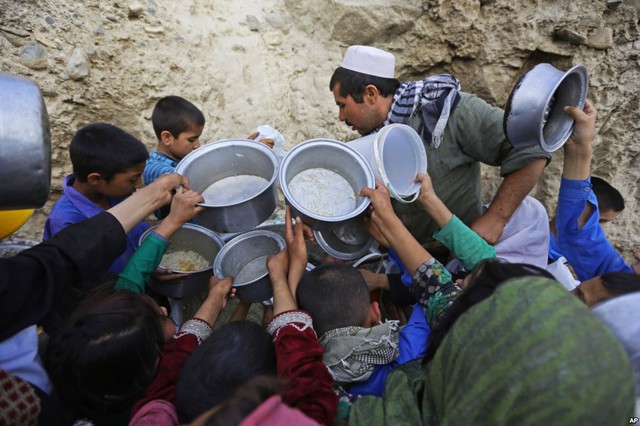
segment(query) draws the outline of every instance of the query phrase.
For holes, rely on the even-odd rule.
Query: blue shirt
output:
[[[104,209],[95,204],[82,194],[72,187],[74,179],[74,175],[69,175],[63,179],[63,194],[53,207],[45,224],[43,240],[47,240],[61,230],[72,224],[77,223],[94,216],[104,211]],[[120,273],[133,253],[138,247],[140,238],[149,225],[145,222],[141,222],[132,229],[127,235],[127,247],[125,251],[110,267],[108,271],[109,274],[116,275]],[[108,201],[111,206],[118,204],[121,200],[113,200],[109,199]]]
[[[407,323],[401,330],[399,336],[399,355],[397,359],[388,364],[376,366],[368,379],[364,381],[350,384],[344,388],[352,395],[367,395],[382,396],[384,392],[387,376],[398,366],[418,358],[423,358],[426,353],[427,346],[427,342],[430,332],[430,328],[426,320],[423,309],[415,305],[413,311]]]
[[[583,281],[610,272],[624,272],[633,273],[633,269],[624,260],[608,240],[599,222],[599,213],[597,199],[591,185],[590,178],[583,180],[570,180],[563,177],[560,186],[556,219],[556,231],[559,250],[573,268],[579,280]],[[578,220],[588,202],[593,206],[593,212],[582,228],[578,228]]]
[[[178,161],[165,154],[161,153],[156,150],[153,150],[146,161],[145,168],[142,175],[142,178],[144,185],[148,185],[156,180],[163,174],[170,173],[174,173],[178,163]]]

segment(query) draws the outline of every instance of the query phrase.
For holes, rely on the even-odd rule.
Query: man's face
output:
[[[100,192],[107,197],[116,199],[126,197],[132,194],[138,188],[142,186],[141,176],[145,166],[145,161],[122,172],[116,174],[108,181],[102,179],[99,184],[100,186]]]
[[[351,96],[343,97],[340,94],[341,83],[336,83],[332,90],[336,104],[339,109],[339,120],[343,122],[362,135],[367,135],[384,123],[384,117],[380,118],[375,105],[373,105],[365,99],[363,103],[357,103]]]

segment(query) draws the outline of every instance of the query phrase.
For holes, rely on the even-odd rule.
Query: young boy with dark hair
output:
[[[148,153],[143,143],[133,136],[116,126],[105,123],[93,123],[81,128],[72,139],[69,150],[74,173],[65,177],[63,183],[63,194],[53,207],[45,224],[44,240],[48,239],[67,226],[84,220],[109,209],[130,195],[141,186],[141,179]],[[140,237],[148,225],[142,221],[127,234],[127,249],[110,267],[108,273],[115,276],[120,272],[137,247]]]
[[[143,175],[143,181],[146,186],[151,183],[164,173],[173,173],[179,161],[201,145],[199,139],[205,124],[205,118],[202,112],[190,102],[178,96],[167,96],[157,101],[152,114],[152,123],[157,139],[157,148],[151,152],[147,161]]]
[[[325,264],[305,273],[297,288],[296,297],[300,308],[310,313],[320,343],[324,348],[323,359],[335,381],[348,395],[381,395],[384,389],[386,377],[395,367],[417,358],[421,358],[426,351],[426,342],[430,330],[422,309],[414,309],[406,326],[401,329],[396,321],[388,321],[381,323],[382,315],[377,302],[370,302],[369,290],[361,273],[350,265],[338,264]]]

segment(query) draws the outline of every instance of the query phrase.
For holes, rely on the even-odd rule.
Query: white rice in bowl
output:
[[[191,250],[177,250],[173,251],[168,251],[163,257],[161,261],[161,266],[175,271],[192,272],[204,270],[211,267],[211,262],[207,261],[203,256],[196,252]]]

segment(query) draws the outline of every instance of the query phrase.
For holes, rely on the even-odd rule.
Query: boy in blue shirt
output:
[[[205,123],[205,118],[202,112],[194,105],[185,99],[178,96],[167,96],[157,102],[152,113],[152,123],[157,139],[157,146],[150,154],[143,172],[142,178],[144,185],[150,184],[163,174],[174,172],[179,162],[188,154],[200,146],[200,139]],[[159,220],[168,214],[168,206],[154,212]]]
[[[44,240],[48,239],[67,226],[94,216],[112,207],[130,195],[141,186],[141,177],[148,154],[145,145],[136,138],[118,127],[105,123],[93,123],[81,128],[72,139],[69,150],[74,173],[66,176],[63,182],[63,194],[53,207],[45,224]],[[115,276],[120,272],[138,246],[139,238],[146,229],[148,225],[142,221],[127,234],[127,249],[109,268],[108,274]]]
[[[205,118],[202,112],[193,104],[185,99],[178,96],[167,96],[157,102],[152,113],[152,123],[157,139],[157,147],[150,154],[143,173],[143,181],[145,185],[152,183],[161,175],[167,173],[173,173],[179,161],[192,151],[200,147],[200,139],[205,123]]]

